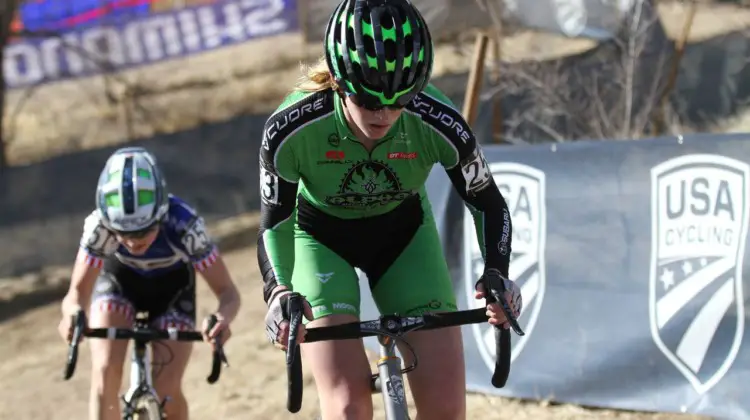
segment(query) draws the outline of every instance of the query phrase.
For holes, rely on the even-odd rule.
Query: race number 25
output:
[[[278,204],[278,176],[264,168],[261,166],[260,175],[260,190],[262,199],[264,203],[272,205]]]
[[[206,232],[206,228],[204,220],[201,218],[196,218],[190,227],[186,232],[183,238],[183,243],[188,253],[192,256],[198,256],[207,252],[210,248],[212,244],[211,241]]]
[[[479,191],[485,187],[489,182],[491,178],[491,173],[485,159],[481,149],[477,148],[471,156],[462,162],[462,171],[466,184],[467,193],[474,193]]]

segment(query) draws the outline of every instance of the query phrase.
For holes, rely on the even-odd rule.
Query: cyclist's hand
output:
[[[71,343],[73,336],[73,330],[75,326],[73,323],[75,315],[82,310],[80,306],[74,306],[74,307],[64,310],[60,321],[58,325],[58,332],[61,337],[67,344]]]
[[[205,341],[211,344],[213,349],[217,349],[215,343],[218,339],[219,344],[223,345],[232,335],[230,327],[228,323],[220,313],[215,313],[212,315],[216,317],[216,323],[209,330],[210,322],[210,316],[205,318],[202,324],[201,330]]]
[[[293,292],[285,289],[281,289],[273,292],[272,297],[269,303],[269,308],[265,319],[266,323],[266,330],[269,340],[279,349],[286,350],[289,334],[289,315],[287,312],[287,306],[288,296]],[[309,320],[314,320],[310,304],[304,299],[303,306],[303,316]],[[299,331],[300,343],[304,342],[305,328],[302,322],[299,324]]]
[[[522,300],[521,291],[516,283],[506,278],[497,269],[487,269],[481,279],[477,282],[475,298],[480,299],[488,297],[485,285],[499,291],[505,291],[504,296],[510,307],[513,312],[513,316],[517,319],[522,308]],[[492,325],[500,325],[505,329],[509,329],[510,325],[499,303],[493,302],[486,306],[487,311],[486,313],[489,318],[488,322]]]

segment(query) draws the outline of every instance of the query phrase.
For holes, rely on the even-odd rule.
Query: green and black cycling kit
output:
[[[331,90],[312,92],[295,91],[288,96],[266,123],[260,153],[260,186],[262,218],[257,250],[264,281],[264,298],[267,302],[275,285],[285,285],[305,296],[312,306],[315,318],[336,313],[359,314],[360,293],[356,266],[366,274],[378,309],[383,313],[415,314],[427,311],[457,309],[453,287],[424,185],[434,164],[439,163],[444,167],[454,187],[472,212],[486,268],[496,268],[507,277],[511,246],[511,224],[509,211],[473,134],[460,114],[446,96],[431,84],[409,103],[388,133],[369,151],[354,136],[346,121],[343,100]]]

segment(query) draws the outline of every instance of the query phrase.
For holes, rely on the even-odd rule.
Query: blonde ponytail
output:
[[[308,92],[317,92],[330,89],[337,90],[338,86],[330,72],[324,55],[313,65],[302,66],[302,75],[299,79],[296,85],[297,90]]]

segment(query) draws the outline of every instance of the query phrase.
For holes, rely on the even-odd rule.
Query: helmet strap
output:
[[[340,98],[342,103],[345,108],[347,107],[346,99],[346,95],[342,88],[340,87],[339,86],[337,90],[336,88],[336,93],[339,97]]]

